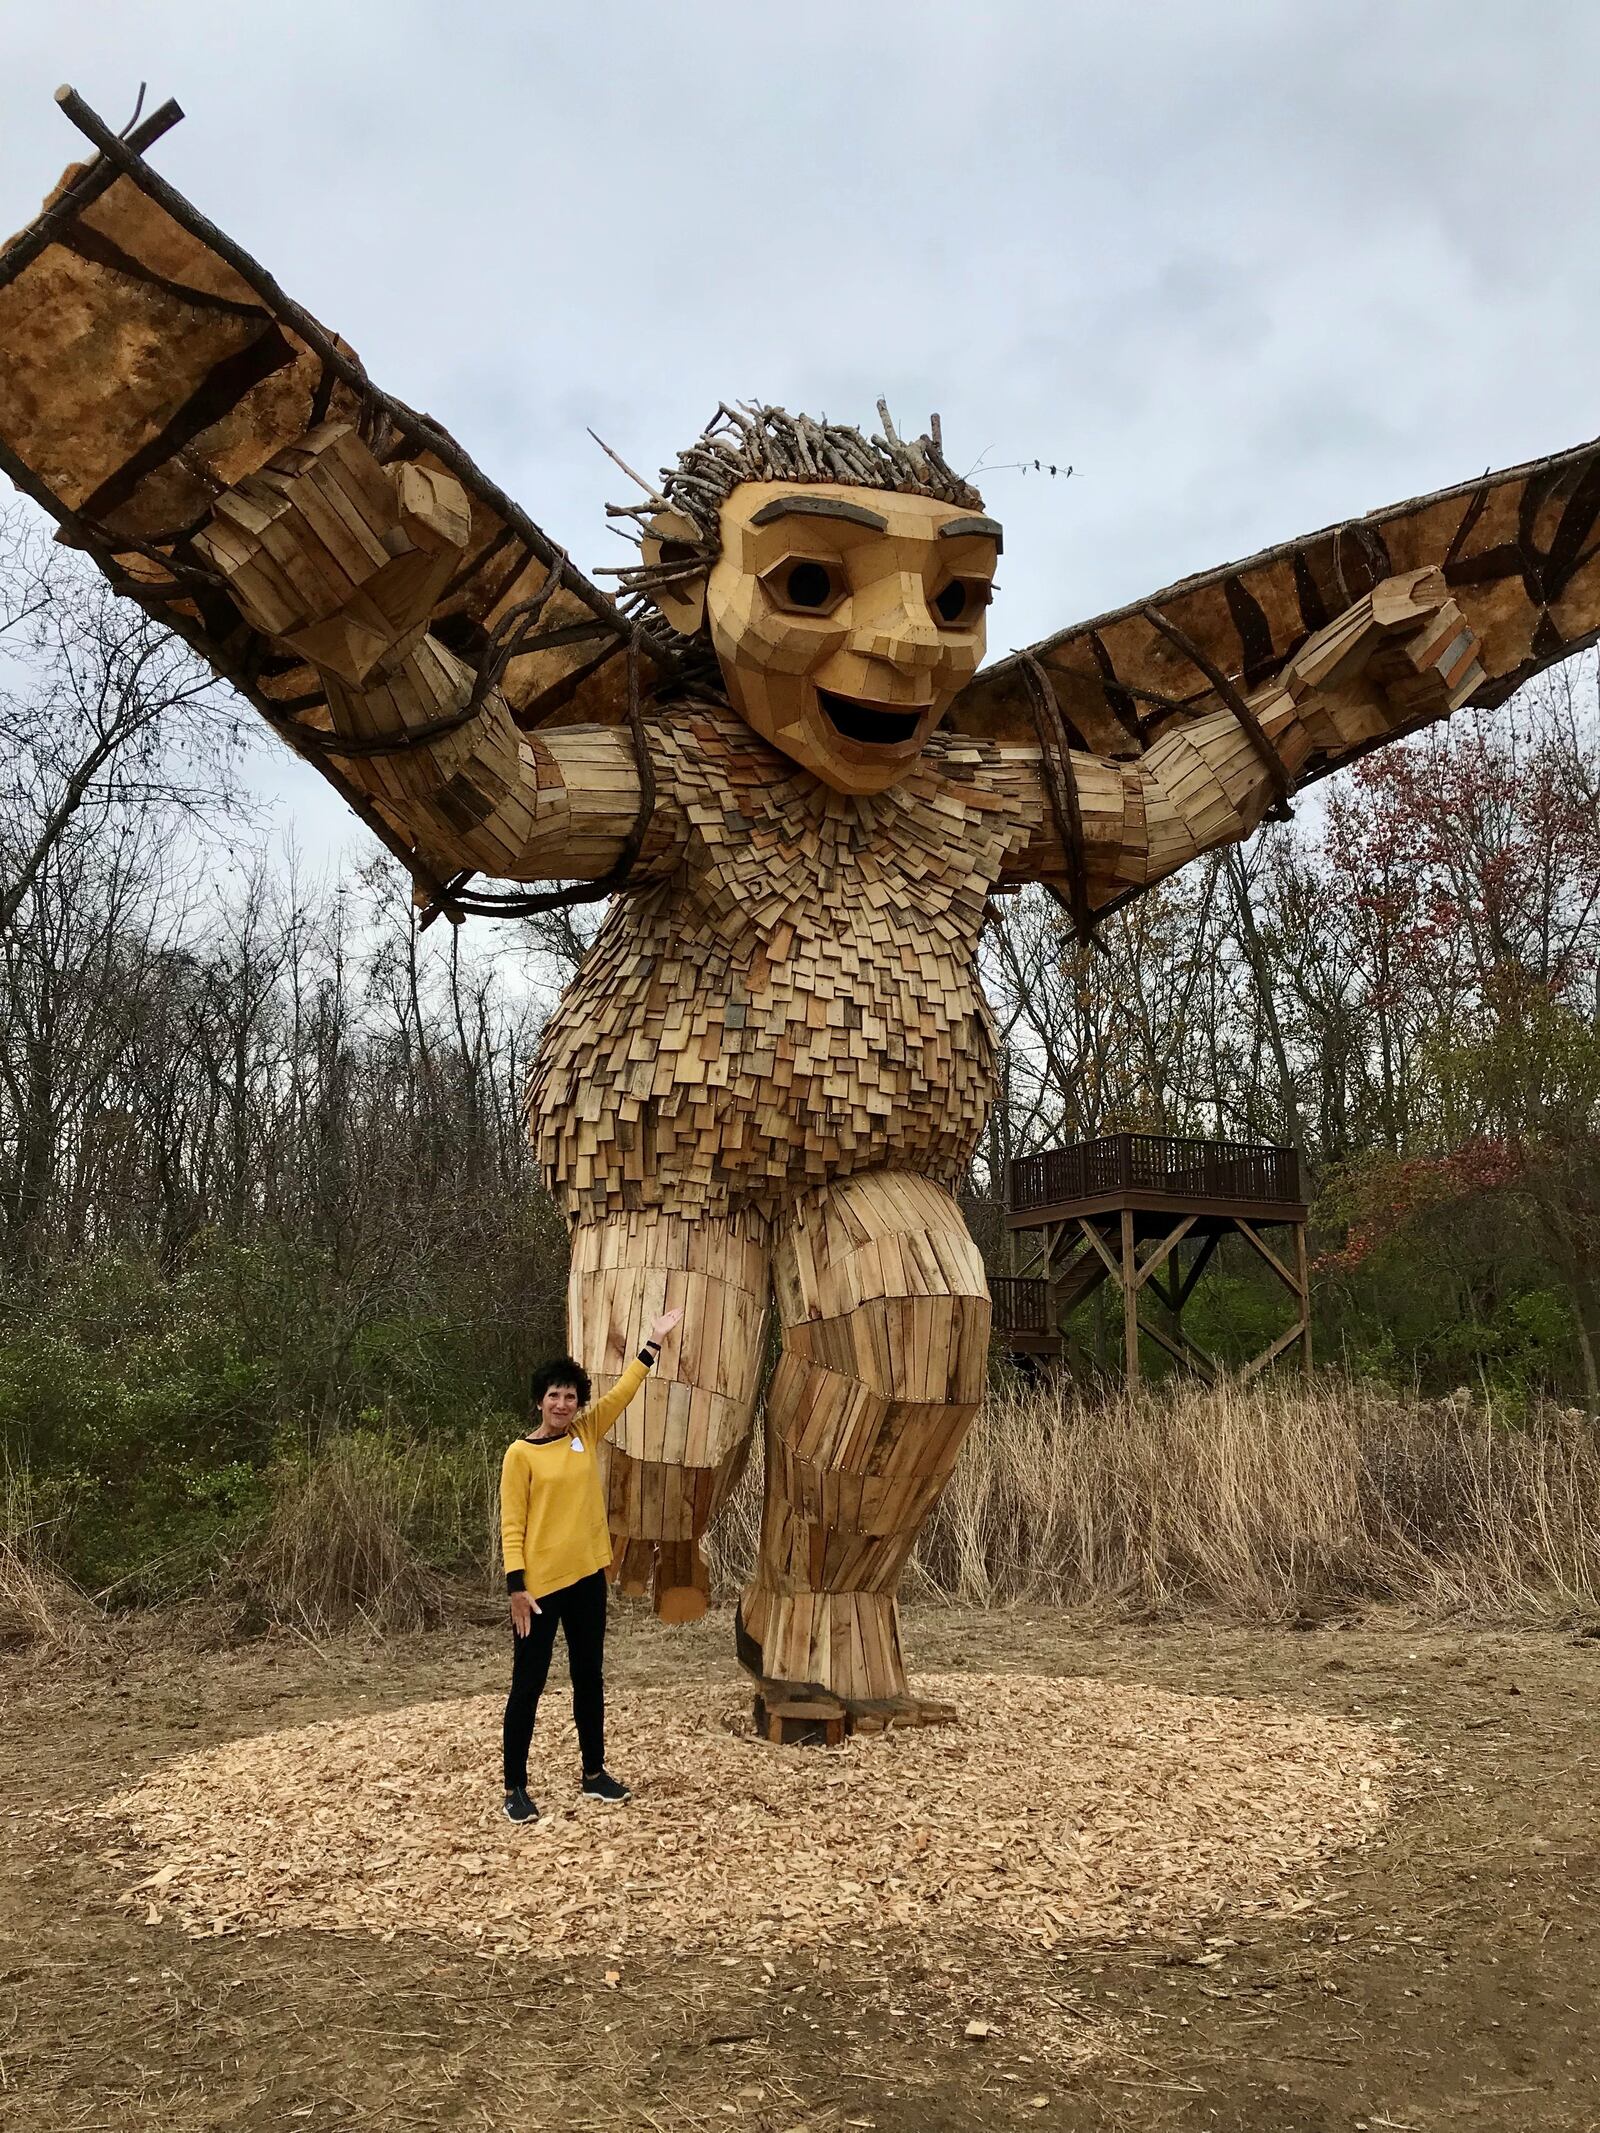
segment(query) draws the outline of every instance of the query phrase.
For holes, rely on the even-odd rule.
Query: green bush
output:
[[[483,1555],[479,1467],[513,1435],[527,1350],[507,1300],[484,1293],[416,1309],[403,1284],[433,1290],[414,1268],[398,1270],[391,1283],[341,1279],[328,1258],[271,1242],[241,1246],[206,1241],[176,1274],[139,1258],[107,1257],[75,1266],[50,1287],[0,1304],[0,1448],[49,1507],[49,1547],[60,1568],[86,1589],[142,1600],[189,1587],[245,1548],[296,1470],[354,1429],[414,1447],[433,1476],[409,1538],[429,1563]]]

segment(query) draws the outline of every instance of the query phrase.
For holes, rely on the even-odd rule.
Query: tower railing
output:
[[[1010,1167],[1010,1212],[1014,1216],[1031,1209],[1122,1193],[1146,1192],[1190,1199],[1211,1199],[1291,1205],[1304,1198],[1297,1151],[1273,1145],[1221,1140],[1196,1140],[1132,1132],[1126,1132],[1014,1159]]]

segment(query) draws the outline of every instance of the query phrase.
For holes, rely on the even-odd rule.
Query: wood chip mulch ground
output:
[[[733,1688],[626,1689],[610,1697],[611,1764],[635,1786],[632,1802],[618,1809],[580,1798],[571,1724],[553,1684],[536,1741],[533,1784],[544,1819],[520,1830],[504,1821],[497,1775],[500,1699],[483,1695],[273,1733],[169,1761],[95,1812],[116,1827],[110,1854],[133,1878],[120,1900],[195,1933],[311,1929],[465,1937],[486,1950],[572,1956],[662,1948],[727,1958],[908,1938],[932,1954],[1000,1936],[1045,1952],[1074,1942],[1191,1934],[1219,1913],[1303,1910],[1318,1899],[1318,1861],[1370,1834],[1385,1814],[1399,1757],[1391,1736],[1359,1724],[1252,1703],[1094,1681],[957,1674],[921,1686],[958,1704],[963,1724],[865,1739],[830,1751],[758,1743]]]

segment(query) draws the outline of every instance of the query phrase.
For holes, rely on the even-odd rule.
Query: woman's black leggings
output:
[[[592,1776],[604,1767],[603,1654],[608,1583],[602,1569],[572,1584],[541,1597],[527,1637],[514,1637],[513,1674],[503,1725],[504,1781],[507,1791],[528,1786],[527,1760],[540,1696],[545,1686],[558,1623],[564,1630],[573,1692],[573,1707],[584,1773]]]

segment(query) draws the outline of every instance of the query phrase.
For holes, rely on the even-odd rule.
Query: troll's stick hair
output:
[[[722,404],[700,437],[678,454],[676,466],[663,469],[659,488],[645,481],[605,446],[609,456],[647,493],[645,503],[607,507],[609,517],[633,522],[630,539],[641,540],[658,514],[671,510],[689,522],[695,538],[665,542],[660,561],[626,566],[609,573],[620,579],[623,611],[639,619],[655,610],[654,591],[707,572],[720,552],[719,507],[740,483],[776,481],[842,483],[929,496],[970,509],[982,509],[982,497],[950,468],[944,457],[938,415],[931,417],[929,434],[914,440],[900,438],[882,399],[878,400],[881,434],[868,437],[857,429],[755,403]]]

